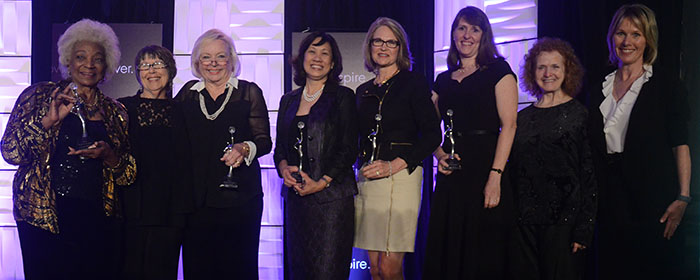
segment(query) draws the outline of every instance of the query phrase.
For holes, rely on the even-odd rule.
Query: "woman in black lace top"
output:
[[[580,89],[583,70],[570,45],[562,40],[545,38],[538,41],[525,57],[525,64],[522,69],[522,88],[537,98],[536,103],[518,112],[518,126],[510,160],[511,172],[518,212],[518,224],[514,246],[511,272],[519,279],[581,279],[583,275],[583,250],[590,246],[593,234],[596,211],[596,184],[594,178],[592,157],[587,135],[586,125],[588,113],[584,106],[572,98]]]
[[[183,260],[185,279],[258,279],[258,249],[263,201],[260,167],[257,159],[270,151],[272,146],[267,108],[261,89],[254,83],[236,78],[241,68],[232,38],[219,30],[213,29],[201,35],[195,42],[191,59],[193,75],[202,79],[187,82],[181,89],[175,99],[181,103],[190,156],[188,172],[193,183],[194,213],[187,216],[183,249]],[[228,174],[232,174],[232,180],[228,180]]]
[[[172,79],[176,76],[177,70],[173,56],[169,50],[160,46],[153,45],[142,48],[135,58],[136,77],[142,87],[136,95],[118,99],[125,106],[129,115],[129,139],[139,170],[135,182],[121,193],[126,224],[125,233],[125,259],[124,278],[129,279],[176,279],[184,220],[182,214],[175,214],[176,208],[184,205],[174,202],[178,196],[178,179],[172,174],[180,174],[177,164],[183,162],[176,155],[179,150],[176,141],[182,138],[177,136],[175,131],[177,111],[172,99]]]

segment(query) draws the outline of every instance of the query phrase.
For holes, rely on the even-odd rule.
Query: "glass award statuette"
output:
[[[366,164],[371,164],[378,156],[377,151],[378,153],[378,134],[380,130],[380,123],[382,119],[382,118],[381,114],[376,114],[375,117],[376,124],[376,128],[368,135],[368,139],[369,139],[372,145],[372,152],[369,160]]]
[[[83,99],[79,96],[78,92],[78,88],[76,84],[72,83],[69,85],[73,94],[76,100],[74,105],[72,109],[71,108],[71,113],[75,114],[79,119],[81,123],[82,127],[82,133],[81,137],[78,141],[76,148],[78,150],[86,149],[92,145],[93,141],[89,137],[86,128],[86,117],[83,112],[85,108],[85,103]]]
[[[461,170],[461,165],[455,157],[455,139],[453,133],[453,127],[454,129],[453,121],[453,117],[454,113],[452,109],[447,109],[446,114],[449,118],[449,123],[445,132],[445,137],[449,140],[451,145],[450,149],[449,158],[445,160],[448,165],[445,169],[448,170]]]
[[[303,138],[304,140],[303,128],[305,127],[305,123],[301,121],[300,120],[297,124],[297,128],[299,129],[299,135],[301,135],[297,138],[297,142],[294,145],[294,149],[297,150],[298,155],[299,159],[299,170],[301,171],[303,167]],[[295,172],[290,175],[297,180],[295,181],[298,183],[304,184],[304,180],[299,172]]]
[[[223,181],[220,185],[219,187],[225,189],[236,189],[238,188],[238,184],[233,180],[233,166],[229,166],[229,170]],[[225,147],[224,152],[225,153],[226,153],[232,150],[235,142],[234,139],[234,135],[237,129],[233,126],[229,126],[228,131],[231,137],[231,139],[230,144]]]

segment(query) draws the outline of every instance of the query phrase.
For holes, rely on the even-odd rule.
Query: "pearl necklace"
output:
[[[223,103],[213,114],[209,114],[205,104],[203,93],[200,92],[199,101],[200,109],[204,115],[208,120],[215,120],[222,112],[226,106],[232,94],[233,89],[229,88],[228,84],[225,90],[227,91],[224,102]]]
[[[311,95],[308,94],[308,88],[306,87],[304,87],[303,92],[303,98],[308,102],[314,102],[321,94],[325,86],[325,83],[322,87]]]

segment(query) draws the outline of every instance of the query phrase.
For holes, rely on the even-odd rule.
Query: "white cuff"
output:
[[[251,141],[244,141],[243,143],[249,144],[248,145],[250,149],[249,154],[245,159],[245,162],[247,166],[250,166],[255,158],[255,157],[257,150],[255,143]]]

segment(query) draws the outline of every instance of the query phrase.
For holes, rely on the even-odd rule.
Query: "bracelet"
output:
[[[250,155],[250,148],[248,144],[244,143],[242,143],[243,149],[246,153],[246,157]]]
[[[391,161],[387,162],[389,163],[389,175],[387,177],[393,176],[392,175],[393,173]]]
[[[328,188],[330,186],[330,182],[324,177],[322,177],[318,180],[322,180],[327,183],[325,184],[324,188]]]
[[[503,172],[503,170],[501,169],[495,168],[491,168],[490,171],[493,171],[499,174],[502,174]]]
[[[692,197],[688,196],[686,196],[679,194],[676,199],[676,200],[688,203],[688,204],[692,201]]]

